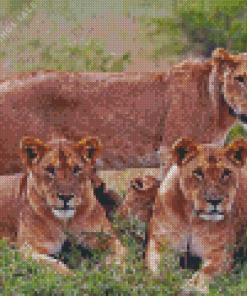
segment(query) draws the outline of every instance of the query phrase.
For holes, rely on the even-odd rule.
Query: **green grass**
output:
[[[52,268],[38,265],[32,260],[23,260],[17,250],[8,248],[5,240],[0,242],[0,295],[89,295],[177,295],[180,288],[184,282],[191,277],[193,272],[189,270],[179,268],[179,257],[170,250],[167,255],[163,255],[161,270],[162,274],[166,276],[164,280],[153,278],[151,272],[146,268],[142,257],[143,247],[135,238],[137,233],[140,234],[140,227],[136,221],[132,222],[131,226],[116,215],[114,217],[113,226],[123,242],[130,250],[129,255],[126,259],[125,267],[114,265],[107,266],[104,264],[106,253],[94,253],[93,259],[81,259],[77,250],[73,247],[69,259],[68,266],[76,266],[76,278],[64,277],[53,272]],[[226,277],[221,276],[217,276],[215,280],[210,287],[210,295],[236,295],[247,289],[247,268],[245,265],[241,268],[234,268],[240,273],[233,272]]]
[[[106,295],[107,292],[110,295],[135,295],[159,295],[160,291],[165,291],[170,292],[175,295],[177,285],[173,283],[169,285],[169,281],[164,282],[152,279],[149,272],[145,270],[143,262],[137,261],[133,258],[134,252],[127,259],[127,267],[125,268],[113,265],[106,267],[104,264],[104,256],[95,255],[100,263],[92,263],[87,259],[83,260],[77,270],[76,278],[64,278],[53,273],[51,268],[44,268],[38,265],[33,261],[24,261],[16,250],[11,250],[2,242],[1,246],[0,275],[0,295],[45,295],[67,295]]]

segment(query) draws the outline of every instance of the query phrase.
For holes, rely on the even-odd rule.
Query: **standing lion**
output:
[[[229,129],[236,121],[237,114],[245,124],[247,112],[247,98],[246,81],[247,61],[246,54],[232,55],[222,49],[218,49],[213,52],[211,59],[204,62],[190,60],[173,67],[166,73],[71,73],[56,71],[47,71],[29,72],[15,76],[0,83],[0,124],[2,128],[0,136],[0,174],[20,172],[22,168],[18,148],[19,142],[23,136],[32,136],[40,139],[45,142],[50,140],[52,134],[57,133],[70,140],[77,141],[84,137],[94,135],[101,139],[103,146],[102,157],[95,165],[100,169],[120,169],[138,167],[160,167],[159,155],[156,150],[160,147],[163,155],[162,164],[164,174],[169,170],[170,162],[167,152],[179,137],[189,137],[198,143],[223,143],[225,136]]]

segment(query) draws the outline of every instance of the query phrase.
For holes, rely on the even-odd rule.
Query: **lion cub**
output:
[[[17,247],[22,251],[25,258],[29,255],[39,263],[50,264],[56,271],[65,275],[74,274],[62,263],[48,256],[60,250],[68,235],[72,236],[77,243],[93,249],[104,249],[112,247],[114,253],[107,258],[107,263],[122,258],[126,251],[116,236],[103,208],[94,195],[91,180],[92,167],[101,151],[101,145],[99,140],[92,138],[84,139],[75,144],[64,139],[54,140],[45,144],[36,138],[25,137],[21,142],[21,156],[27,168],[27,174],[0,177],[0,238],[9,237],[11,241],[17,241]],[[101,233],[106,234],[103,240]]]
[[[162,182],[156,198],[150,223],[148,245],[146,257],[148,266],[155,274],[159,274],[158,266],[160,264],[162,245],[166,248],[171,248],[176,252],[186,252],[188,244],[191,253],[200,257],[204,261],[202,267],[185,286],[184,289],[208,292],[209,286],[209,281],[213,279],[216,274],[229,271],[233,263],[234,248],[243,234],[247,231],[247,180],[245,163],[247,155],[247,141],[240,139],[235,141],[227,148],[209,145],[199,146],[189,139],[184,138],[175,143],[172,151],[174,164],[166,178]]]
[[[160,183],[157,179],[151,176],[147,175],[142,178],[138,177],[131,180],[130,185],[126,193],[126,197],[121,205],[118,207],[117,212],[118,213],[125,218],[132,218],[136,216],[141,222],[148,223],[150,219],[152,212],[152,208]]]

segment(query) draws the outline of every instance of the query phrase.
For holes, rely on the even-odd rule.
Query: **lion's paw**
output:
[[[182,290],[186,293],[194,292],[198,292],[205,295],[209,293],[209,279],[206,279],[204,274],[197,273],[188,281],[183,285]]]

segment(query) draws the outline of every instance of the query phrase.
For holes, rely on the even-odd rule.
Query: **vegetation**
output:
[[[218,1],[208,0],[195,0],[191,1],[185,0],[177,2],[177,0],[172,1],[173,12],[172,16],[160,17],[147,17],[139,19],[145,23],[147,28],[151,28],[147,34],[155,41],[159,38],[161,43],[154,53],[155,58],[165,54],[179,54],[189,52],[196,48],[206,57],[210,57],[213,50],[218,47],[222,47],[230,51],[235,52],[247,51],[247,26],[246,22],[247,6],[247,0],[242,0],[226,1],[222,0]],[[164,9],[159,2],[158,3],[159,9]],[[193,52],[196,54],[196,50]]]
[[[153,279],[149,271],[145,268],[142,256],[143,246],[135,240],[135,233],[138,237],[146,229],[138,228],[135,222],[131,225],[122,221],[115,217],[114,226],[116,230],[124,228],[124,232],[119,232],[124,243],[131,251],[125,267],[111,266],[105,267],[104,262],[104,256],[95,253],[93,260],[81,259],[76,248],[72,248],[68,265],[76,267],[76,279],[64,278],[53,273],[49,267],[43,268],[32,261],[24,261],[17,250],[8,248],[5,241],[1,241],[0,252],[0,295],[7,295],[171,295],[176,295],[183,281],[191,277],[191,271],[179,269],[179,259],[171,253],[164,260],[163,274],[167,275],[165,280]],[[145,0],[135,0],[133,4],[145,9],[153,8],[158,11],[171,9],[166,17],[141,14],[137,19],[143,27],[143,33],[141,37],[147,42],[152,42],[155,46],[155,50],[149,54],[152,59],[158,59],[164,56],[192,52],[196,54],[200,51],[205,57],[209,57],[214,49],[219,46],[233,52],[247,51],[247,27],[246,23],[247,5],[247,0],[218,1],[206,0],[181,1]],[[22,34],[22,29],[30,23],[38,11],[34,11],[27,16],[23,22],[19,22],[17,30],[10,37],[0,41],[0,57],[1,63],[7,60],[14,64],[14,71],[45,69],[54,69],[68,71],[82,71],[121,72],[131,61],[131,52],[127,52],[119,58],[105,51],[104,47],[95,38],[84,43],[72,43],[70,39],[60,34],[54,38],[60,23],[54,21],[52,30],[47,30],[44,36],[27,37]],[[19,15],[32,2],[48,14],[46,16],[63,15],[69,21],[74,18],[69,1],[35,0],[6,0],[1,3],[1,15],[10,20]],[[247,268],[245,264],[227,277],[216,277],[216,283],[211,285],[210,295],[237,295],[246,290],[247,282]],[[227,140],[227,144],[236,137],[246,136],[246,132],[238,125],[230,131]]]
[[[0,294],[3,295],[63,295],[152,295],[177,295],[183,282],[191,277],[193,270],[179,269],[179,257],[174,255],[171,250],[168,255],[163,257],[161,271],[166,278],[162,280],[153,278],[150,271],[146,269],[142,256],[143,250],[143,245],[133,238],[136,234],[140,235],[140,229],[135,220],[130,228],[128,223],[123,223],[120,218],[115,215],[113,224],[115,229],[121,237],[123,242],[130,250],[129,255],[126,261],[125,267],[116,265],[106,266],[104,262],[105,255],[94,253],[92,259],[82,259],[77,249],[73,246],[68,258],[70,267],[75,267],[76,278],[66,277],[55,274],[52,268],[39,266],[32,259],[26,260],[22,259],[17,249],[10,249],[6,244],[6,240],[0,241]],[[210,286],[210,295],[235,295],[245,290],[246,286],[247,268],[236,266],[235,271],[227,277],[217,276],[215,283]]]

